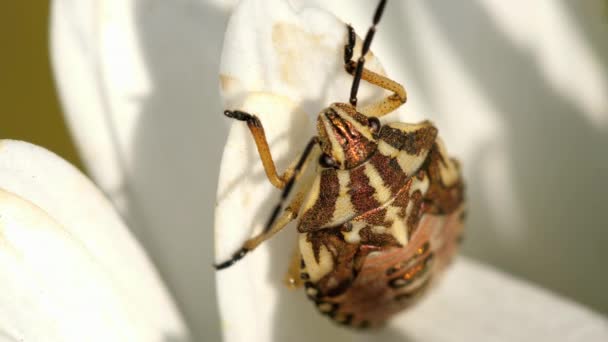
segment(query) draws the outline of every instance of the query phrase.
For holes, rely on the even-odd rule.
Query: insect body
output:
[[[273,212],[266,228],[262,233],[248,240],[232,258],[215,266],[219,269],[228,267],[294,220],[298,219],[298,252],[289,273],[293,285],[303,284],[308,297],[315,302],[320,311],[340,323],[356,327],[379,326],[394,314],[409,306],[429,287],[452,258],[462,234],[464,188],[457,162],[448,157],[433,125],[427,121],[415,124],[393,123],[382,125],[377,118],[391,112],[406,101],[405,89],[398,83],[364,68],[365,58],[386,2],[381,0],[373,19],[373,23],[364,40],[361,55],[357,61],[352,61],[355,38],[355,32],[348,25],[348,41],[344,50],[345,70],[354,76],[349,103],[334,103],[319,113],[317,121],[317,135],[310,140],[294,167],[279,176],[272,159],[261,122],[253,115],[239,111],[225,111],[226,116],[246,122],[254,138],[267,175],[272,184],[283,190],[282,199]],[[357,108],[357,93],[361,79],[391,91],[392,95],[363,108]],[[303,169],[314,156],[319,156],[316,175],[309,188],[296,194],[283,211],[283,205]]]

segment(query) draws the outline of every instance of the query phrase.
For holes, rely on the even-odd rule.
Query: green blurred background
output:
[[[49,57],[49,35],[48,30],[50,1],[4,1],[0,15],[0,42],[2,49],[0,56],[0,100],[2,104],[0,115],[0,139],[14,139],[27,141],[44,147],[56,153],[82,169],[81,164],[62,116],[62,110],[55,89]]]

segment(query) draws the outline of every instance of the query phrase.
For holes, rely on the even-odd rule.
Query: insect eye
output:
[[[329,168],[336,168],[339,166],[335,159],[329,155],[324,153],[320,156],[319,162],[322,167]]]
[[[377,132],[380,130],[381,124],[378,118],[374,117],[369,117],[368,120],[368,125],[373,132]]]

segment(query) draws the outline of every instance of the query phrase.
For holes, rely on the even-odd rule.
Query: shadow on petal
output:
[[[516,240],[502,239],[491,227],[505,226],[505,222],[496,222],[486,203],[495,201],[491,189],[481,189],[477,180],[483,179],[485,170],[482,163],[491,156],[484,154],[484,146],[480,146],[472,165],[468,166],[472,210],[468,232],[469,240],[465,247],[466,254],[485,260],[516,274],[521,274],[538,283],[568,295],[604,312],[608,312],[608,297],[603,289],[608,286],[608,276],[587,270],[603,268],[606,252],[601,241],[608,241],[608,230],[598,228],[604,225],[604,199],[608,184],[603,175],[608,168],[608,159],[604,150],[608,143],[608,136],[604,130],[587,120],[583,111],[549,83],[532,51],[520,48],[491,21],[489,13],[479,3],[453,4],[425,1],[425,7],[461,65],[477,84],[481,93],[498,111],[504,124],[504,148],[512,177],[508,182],[514,187],[515,199],[522,210],[522,226],[511,226]]]
[[[217,310],[213,264],[213,212],[221,153],[227,131],[227,123],[223,115],[217,84],[219,69],[219,57],[228,13],[207,2],[185,2],[177,6],[172,3],[139,1],[136,6],[135,13],[139,42],[150,82],[150,91],[144,96],[136,100],[141,102],[140,120],[137,124],[132,147],[133,165],[128,181],[132,190],[127,198],[129,217],[139,228],[139,237],[150,253],[177,299],[194,334],[196,341],[220,341],[220,323]]]

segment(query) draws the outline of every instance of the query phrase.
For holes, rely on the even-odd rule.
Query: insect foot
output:
[[[216,264],[213,265],[216,270],[221,270],[229,267],[244,257],[249,251],[249,250],[245,248],[241,248],[239,251],[233,254],[232,258],[223,262]]]
[[[224,110],[224,115],[230,118],[232,118],[240,121],[244,121],[251,124],[256,127],[260,127],[261,123],[259,119],[254,115],[252,115],[248,113],[236,110],[234,111],[226,110],[225,112]]]

